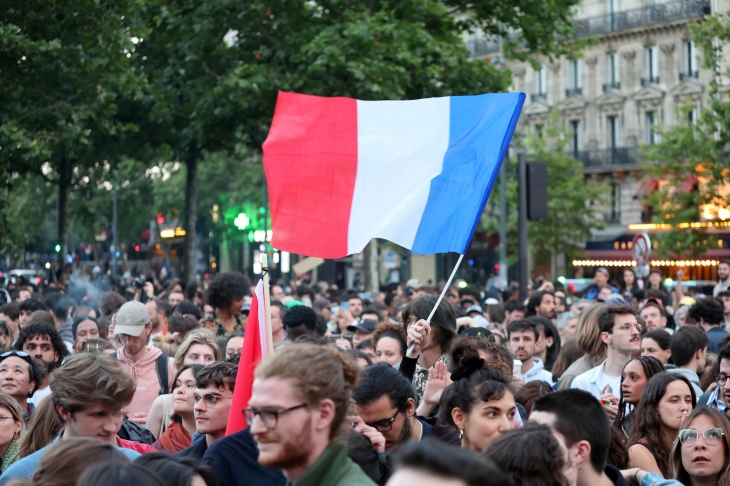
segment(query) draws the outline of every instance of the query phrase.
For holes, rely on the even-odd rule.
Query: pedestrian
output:
[[[599,294],[603,291],[609,295],[617,292],[617,289],[608,283],[610,276],[608,269],[604,267],[598,267],[594,273],[594,284],[589,287],[586,291],[585,298],[590,301],[594,301],[600,297]]]
[[[150,321],[152,325],[149,344],[150,346],[152,343],[152,339],[158,336],[169,333],[169,320],[172,314],[172,306],[167,302],[157,298],[149,299],[145,304],[150,314]]]
[[[141,444],[123,440],[116,435],[122,424],[123,418],[122,409],[129,404],[134,394],[134,383],[130,376],[121,368],[116,360],[106,354],[84,353],[68,357],[62,366],[53,373],[51,383],[52,393],[51,397],[57,414],[65,426],[52,443],[17,461],[0,476],[0,486],[15,478],[30,478],[35,474],[43,457],[59,443],[73,437],[93,437],[117,448],[123,454],[132,459],[138,457]]]
[[[633,269],[627,268],[623,270],[623,281],[621,286],[618,292],[623,296],[626,302],[630,304],[632,301],[633,296],[633,292],[640,290],[640,286],[635,273]]]
[[[651,356],[641,356],[632,359],[626,363],[622,371],[621,380],[621,394],[618,407],[618,414],[613,423],[613,427],[621,432],[624,438],[627,439],[633,417],[632,411],[636,410],[648,382],[654,375],[665,371],[663,364],[658,360]]]
[[[35,408],[41,400],[51,394],[50,382],[52,372],[62,364],[63,360],[69,353],[63,341],[55,328],[46,324],[31,324],[22,329],[13,349],[27,353],[44,369],[44,377],[39,384],[38,388],[28,400]]]
[[[167,409],[163,409],[163,417],[169,418],[169,423],[162,422],[165,427],[157,431],[158,440],[152,447],[172,453],[179,452],[191,446],[191,439],[196,431],[196,425],[193,407],[188,401],[195,391],[196,385],[196,376],[204,367],[199,364],[182,365],[175,376],[170,402]],[[152,410],[149,415],[152,417]]]
[[[720,292],[726,291],[730,290],[730,261],[724,260],[717,265],[718,284],[714,287],[713,292],[713,297],[717,297]]]
[[[215,472],[208,466],[203,463],[198,459],[191,457],[182,457],[161,452],[144,455],[134,461],[134,465],[142,467],[151,472],[161,479],[166,486],[217,486],[217,481]]]
[[[72,330],[75,346],[74,345],[75,350],[79,343],[88,341],[90,339],[100,339],[100,329],[98,321],[93,317],[86,315],[82,315],[74,319],[72,326]]]
[[[542,316],[551,319],[555,319],[555,300],[554,293],[550,291],[539,291],[532,294],[526,306],[526,317],[537,316]]]
[[[174,368],[179,370],[182,366],[190,364],[198,364],[205,366],[217,361],[221,361],[222,355],[220,348],[202,329],[197,332],[189,333],[176,352],[174,360]]]
[[[196,374],[195,381],[195,392],[187,397],[188,404],[193,407],[197,432],[205,437],[181,451],[177,454],[181,456],[190,456],[198,459],[202,458],[208,447],[225,436],[237,374],[237,366],[229,363],[215,362],[205,367]]]
[[[18,323],[19,329],[23,329],[27,325],[31,315],[36,311],[41,310],[47,310],[46,306],[39,300],[30,298],[23,301],[18,304],[19,317]]]
[[[58,435],[63,428],[63,423],[55,410],[55,406],[51,397],[47,397],[42,400],[36,408],[26,428],[21,441],[18,459],[25,457],[50,444]]]
[[[537,350],[540,345],[540,336],[537,323],[528,319],[513,321],[507,326],[507,336],[509,348],[512,352],[515,358],[521,361],[520,379],[526,383],[533,380],[541,380],[553,384],[552,375],[548,370],[544,369],[544,365],[543,360],[536,356]]]
[[[0,459],[2,466],[2,473],[19,457],[20,445],[23,439],[25,428],[21,410],[16,400],[5,393],[0,393]]]
[[[456,353],[454,357],[457,367],[451,374],[452,383],[443,392],[440,403],[441,415],[447,423],[457,428],[460,434],[462,447],[477,452],[481,451],[498,436],[515,427],[517,411],[513,391],[507,378],[496,370],[486,367],[484,361],[479,355],[476,345],[465,341],[459,343],[460,352]]]
[[[426,384],[428,380],[429,369],[439,361],[447,362],[447,355],[452,343],[456,337],[456,316],[451,305],[442,301],[436,309],[430,322],[425,321],[437,303],[437,296],[415,297],[403,310],[402,328],[406,338],[407,349],[399,368],[402,373],[413,382],[419,404],[423,398]]]
[[[496,464],[511,480],[514,486],[569,486],[569,477],[573,478],[578,470],[578,465],[574,455],[567,452],[550,430],[547,425],[537,424],[528,424],[524,427],[511,430],[496,439],[485,449],[484,454]]]
[[[367,340],[372,340],[373,334],[378,323],[376,320],[370,319],[363,319],[347,327],[347,331],[354,333],[352,337],[352,343],[356,346]]]
[[[230,336],[226,342],[225,349],[225,359],[229,359],[233,356],[237,354],[241,354],[243,346],[244,338],[244,333],[235,333]]]
[[[624,304],[611,304],[602,308],[597,317],[597,321],[602,341],[606,344],[607,354],[606,360],[596,367],[576,377],[570,387],[581,389],[589,392],[598,400],[611,402],[605,407],[612,421],[617,416],[621,382],[621,373],[626,363],[632,358],[632,354],[638,354],[640,350],[640,335],[642,331],[642,327],[637,321],[634,308]]]
[[[593,368],[605,360],[606,354],[606,345],[602,339],[598,324],[598,313],[608,304],[599,303],[587,305],[580,313],[578,324],[576,328],[576,341],[579,347],[585,354],[569,366],[562,374],[558,383],[558,390],[569,389],[574,379],[581,374]]]
[[[381,322],[376,328],[373,334],[373,342],[375,345],[376,358],[378,362],[383,362],[393,366],[398,365],[406,351],[406,343],[401,333],[400,329],[397,325],[385,322]]]
[[[63,440],[49,450],[40,461],[36,471],[31,476],[23,478],[31,481],[32,486],[76,486],[79,479],[86,469],[97,464],[110,467],[116,464],[130,465],[130,459],[119,449],[108,443],[101,442],[97,439],[85,437],[75,437]],[[6,477],[7,472],[0,477],[0,484],[7,485],[11,478]]]
[[[724,320],[724,309],[723,305],[713,298],[705,298],[698,300],[695,304],[691,306],[688,312],[688,317],[699,325],[701,329],[706,332],[709,340],[708,347],[708,352],[716,353],[719,351],[718,346],[723,339],[728,336],[728,332],[721,327]]]
[[[233,272],[226,272],[218,275],[211,282],[207,294],[207,301],[214,309],[213,313],[205,316],[201,322],[202,326],[213,330],[215,338],[225,338],[237,332],[245,332],[245,317],[242,312],[245,297],[249,294],[251,285],[249,280],[244,274]]]
[[[0,390],[14,398],[18,403],[22,412],[22,417],[25,422],[29,421],[35,407],[33,403],[28,401],[33,395],[45,378],[45,373],[44,368],[33,359],[27,352],[12,350],[0,354]]]
[[[677,330],[672,337],[670,346],[673,360],[676,367],[667,371],[671,373],[682,374],[692,384],[696,397],[700,397],[704,393],[700,386],[700,379],[699,374],[703,372],[706,364],[708,340],[707,336],[703,331],[696,327],[685,327]]]
[[[641,356],[653,356],[660,361],[666,366],[671,365],[673,366],[671,355],[671,345],[672,337],[665,329],[655,329],[644,334],[641,341]]]
[[[451,486],[514,486],[508,477],[490,460],[467,450],[440,445],[438,441],[432,440],[415,443],[410,443],[403,446],[394,457],[395,471],[386,486],[442,486],[447,484]]]
[[[543,361],[545,370],[550,371],[560,353],[561,343],[561,338],[558,330],[550,319],[544,316],[531,316],[526,319],[536,323],[539,334],[538,342],[536,344],[536,349],[535,356],[539,358]]]
[[[730,486],[730,421],[720,412],[711,408],[700,406],[693,410],[685,419],[671,452],[670,465],[671,476],[687,486],[706,484],[722,486]]]
[[[135,390],[133,398],[126,410],[130,420],[141,425],[145,425],[149,411],[155,399],[160,395],[169,393],[175,374],[174,362],[159,349],[148,345],[152,327],[149,311],[145,305],[137,301],[131,301],[126,303],[120,308],[115,317],[115,334],[119,336],[123,346],[117,350],[116,356],[123,369],[131,376],[135,383]]]
[[[306,336],[319,336],[317,313],[312,309],[308,307],[300,305],[296,305],[287,310],[283,318],[283,327],[290,341],[296,341],[299,337]]]
[[[691,412],[696,403],[696,397],[689,381],[683,375],[660,373],[653,376],[647,384],[641,399],[634,413],[635,417],[632,422],[627,443],[629,447],[630,467],[659,474],[663,477],[669,477],[669,457],[672,444],[677,436],[684,418]]]
[[[573,339],[575,336],[579,315],[571,312],[564,312],[558,315],[555,325],[557,328],[560,335],[561,342],[564,343],[571,339]]]
[[[262,362],[256,370],[252,394],[245,415],[259,448],[258,462],[267,467],[281,467],[289,482],[298,486],[371,486],[375,484],[347,456],[346,445],[336,441],[350,405],[351,392],[359,379],[360,372],[354,363],[332,345],[292,344],[282,349]]]
[[[415,392],[411,383],[398,371],[386,363],[379,363],[363,369],[360,385],[353,391],[352,400],[357,417],[353,419],[353,423],[362,423],[377,430],[385,437],[385,450],[392,450],[408,440],[420,440],[426,437],[433,436],[446,442],[458,445],[459,441],[455,433],[444,436],[442,432],[449,432],[440,422],[438,428],[416,415]]]
[[[75,486],[95,486],[99,485],[110,486],[126,486],[130,485],[139,486],[165,486],[165,483],[156,475],[147,469],[134,464],[119,463],[105,464],[102,463],[89,467],[80,477]]]

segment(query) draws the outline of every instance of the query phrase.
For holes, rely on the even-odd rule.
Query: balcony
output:
[[[534,93],[536,94],[531,94],[531,102],[546,102],[546,94],[544,93]]]
[[[576,20],[576,28],[578,36],[598,35],[657,24],[677,21],[711,14],[710,2],[705,0],[681,0],[653,5],[640,8]]]
[[[603,92],[616,91],[620,90],[620,82],[613,82],[611,83],[603,84]]]
[[[681,82],[694,80],[695,82],[698,78],[699,74],[698,70],[693,72],[683,72],[679,73],[679,81]]]
[[[637,158],[640,154],[639,150],[634,148],[615,148],[613,149],[606,149],[586,151],[572,151],[567,154],[583,163],[585,169],[599,170],[603,169],[608,170],[640,165]]]
[[[472,57],[480,57],[500,53],[500,44],[496,38],[488,38],[473,36],[467,40],[467,47]],[[519,33],[511,33],[506,36],[506,40],[515,43],[518,41]]]
[[[653,85],[658,85],[660,81],[660,79],[657,75],[656,77],[642,78],[641,81],[641,86],[643,87]]]
[[[566,98],[582,96],[582,90],[581,86],[576,88],[567,89],[566,88],[565,93]]]

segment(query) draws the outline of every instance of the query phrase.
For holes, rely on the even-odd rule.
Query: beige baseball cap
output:
[[[122,305],[116,315],[114,333],[117,334],[123,334],[136,337],[142,334],[144,327],[150,323],[150,313],[146,306],[140,302],[136,301],[130,301]]]

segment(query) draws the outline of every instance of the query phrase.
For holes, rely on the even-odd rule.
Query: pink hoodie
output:
[[[148,346],[148,351],[145,356],[136,362],[133,362],[126,356],[124,348],[117,349],[117,356],[120,363],[128,374],[133,378],[136,386],[134,395],[131,403],[126,407],[125,411],[131,418],[136,413],[141,413],[148,414],[155,398],[159,396],[160,386],[156,368],[156,359],[163,353],[160,349]],[[171,391],[173,382],[176,371],[174,367],[174,359],[168,358],[168,386]]]

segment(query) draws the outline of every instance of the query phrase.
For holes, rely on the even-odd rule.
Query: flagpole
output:
[[[273,345],[272,328],[270,308],[269,279],[268,254],[261,252],[260,258],[262,267],[263,281],[264,307],[266,319],[266,325],[267,343],[268,355],[273,355]]]
[[[446,284],[442,290],[435,305],[431,311],[426,321],[430,322],[436,310],[439,306],[445,294],[449,288],[452,281],[457,271],[464,256],[465,255],[461,254],[458,259],[452,272]],[[409,348],[406,355],[410,355],[413,351],[416,345],[414,342]]]

